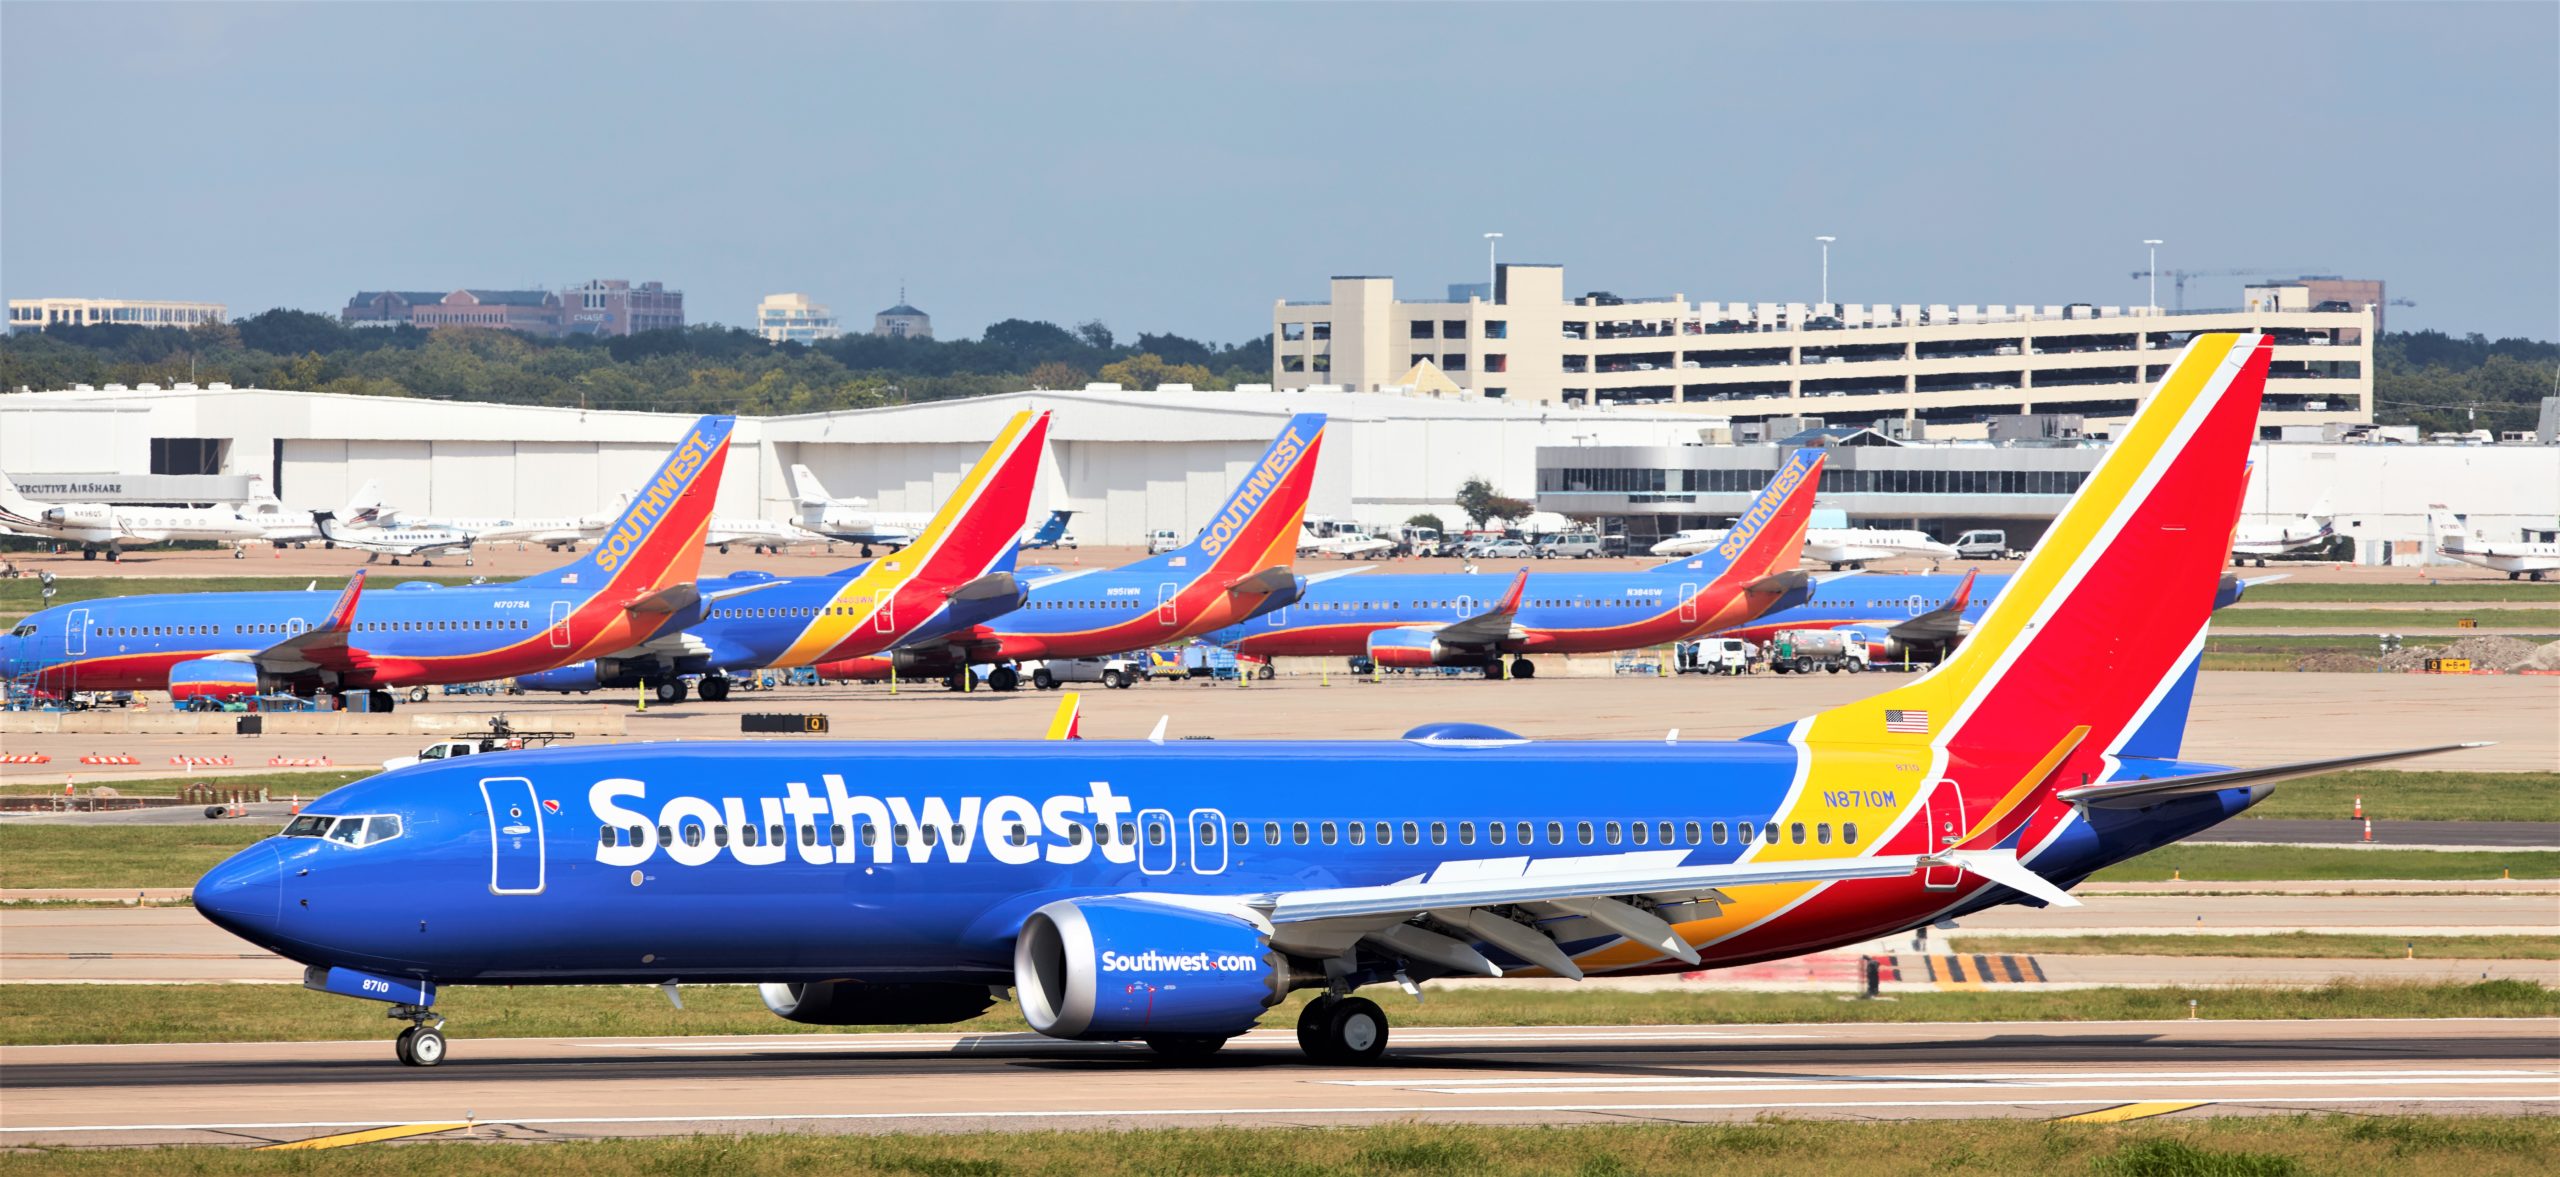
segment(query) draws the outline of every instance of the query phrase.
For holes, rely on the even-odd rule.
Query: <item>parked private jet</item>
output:
[[[2542,582],[2548,573],[2560,570],[2560,543],[2542,542],[2488,542],[2467,528],[2463,517],[2453,513],[2445,504],[2430,504],[2429,515],[2436,553],[2447,558],[2504,572],[2509,580],[2526,579]]]
[[[80,545],[84,559],[94,559],[102,551],[110,561],[119,560],[125,549],[179,540],[207,540],[234,544],[264,538],[263,527],[228,508],[133,506],[103,503],[39,503],[22,495],[15,482],[0,472],[0,529],[31,537],[52,539]]]

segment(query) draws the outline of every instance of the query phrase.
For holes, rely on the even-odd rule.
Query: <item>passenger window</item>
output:
[[[1748,821],[1738,822],[1738,841],[1745,844],[1752,842],[1755,838],[1756,830],[1755,823]]]
[[[1267,845],[1279,845],[1281,840],[1279,823],[1272,821],[1267,821],[1264,826],[1264,838]]]
[[[867,822],[861,826],[860,840],[861,844],[866,847],[877,846],[880,833],[879,827]]]
[[[1374,823],[1374,842],[1379,845],[1390,845],[1393,841],[1390,824],[1383,821]]]
[[[1021,823],[1013,823],[1010,827],[1007,840],[1009,844],[1017,847],[1027,845],[1028,839],[1026,827]],[[1203,824],[1204,838],[1214,831],[1214,827]]]
[[[1547,823],[1546,834],[1548,843],[1554,845],[1561,845],[1565,842],[1562,823],[1552,821]]]
[[[617,845],[617,832],[614,827],[606,826],[599,826],[599,846],[611,847]]]
[[[1447,844],[1448,831],[1446,822],[1436,821],[1430,824],[1430,840],[1433,845],[1443,845]]]
[[[1150,822],[1146,828],[1147,841],[1149,845],[1161,846],[1165,844],[1167,839],[1166,827],[1162,823]]]
[[[1111,826],[1106,823],[1098,823],[1095,829],[1095,843],[1099,846],[1109,845],[1111,841]]]
[[[672,846],[675,841],[672,830],[669,826],[662,824],[657,827],[657,846]],[[697,839],[688,837],[688,844],[693,844]]]
[[[728,828],[724,825],[712,826],[712,836],[715,847],[726,847],[729,842]]]
[[[1249,844],[1250,836],[1250,829],[1247,823],[1239,821],[1232,824],[1230,834],[1232,842],[1238,845]]]
[[[739,837],[741,846],[753,847],[760,844],[760,827],[750,825],[741,827]]]
[[[1499,846],[1505,844],[1507,828],[1504,822],[1487,822],[1487,833],[1490,844]]]
[[[1658,822],[1657,831],[1657,840],[1660,844],[1669,845],[1674,842],[1672,824],[1668,821]],[[1691,838],[1694,842],[1694,833]]]
[[[1647,845],[1649,835],[1647,823],[1639,821],[1631,824],[1632,841],[1637,845]]]
[[[1723,845],[1727,843],[1728,837],[1728,828],[1726,823],[1722,821],[1716,821],[1710,824],[1710,834],[1712,842],[1716,845]]]
[[[1420,843],[1419,826],[1413,822],[1404,822],[1401,826],[1402,842],[1407,845],[1416,845]]]
[[[1817,844],[1829,844],[1831,840],[1831,824],[1826,822],[1816,824],[1815,830]]]
[[[1309,828],[1306,822],[1301,821],[1292,823],[1291,833],[1293,843],[1297,845],[1306,845],[1309,840]]]
[[[1083,844],[1085,828],[1081,823],[1070,823],[1067,830],[1067,843],[1071,846],[1079,846]]]
[[[1458,837],[1461,845],[1472,845],[1475,840],[1475,826],[1473,822],[1461,822],[1458,827]]]
[[[1135,845],[1135,826],[1131,823],[1123,822],[1118,824],[1118,836],[1122,845]]]
[[[1338,833],[1338,825],[1330,820],[1320,823],[1319,833],[1321,843],[1329,846],[1337,843]]]
[[[843,824],[830,824],[829,831],[829,844],[834,847],[843,847],[846,843],[846,831]]]
[[[1523,821],[1516,825],[1516,842],[1524,846],[1534,844],[1534,829],[1531,823]]]
[[[1577,822],[1577,836],[1580,843],[1586,845],[1592,844],[1594,840],[1594,832],[1592,823],[1587,821]]]
[[[939,844],[941,828],[927,824],[918,827],[922,844],[929,847]]]
[[[905,846],[909,844],[909,829],[902,823],[894,823],[891,834],[893,844],[897,846]]]
[[[775,824],[770,827],[768,844],[775,845],[788,845],[788,835],[784,826],[780,824]]]
[[[1365,844],[1366,840],[1367,827],[1364,822],[1355,821],[1347,823],[1348,840],[1350,844],[1356,846]]]
[[[1203,821],[1198,826],[1196,837],[1196,844],[1200,846],[1213,846],[1217,844],[1218,830],[1214,823]],[[1016,845],[1023,844],[1017,841]]]
[[[1805,823],[1796,822],[1790,824],[1790,841],[1794,844],[1800,845],[1806,842],[1806,830]]]
[[[635,847],[642,845],[646,835],[645,827],[636,825],[629,828],[627,845]]]
[[[1701,828],[1699,823],[1695,821],[1688,821],[1683,825],[1684,844],[1693,846],[1701,843]]]
[[[1855,845],[1858,840],[1858,828],[1856,822],[1844,822],[1842,828],[1842,839],[1845,844]]]
[[[1619,844],[1621,840],[1621,830],[1620,823],[1616,821],[1608,821],[1604,826],[1606,843],[1613,845]]]

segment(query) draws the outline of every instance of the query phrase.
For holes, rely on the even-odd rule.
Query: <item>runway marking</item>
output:
[[[2114,1123],[2168,1114],[2208,1105],[2208,1101],[2148,1101],[2126,1104],[2085,1113],[2060,1117],[2052,1121],[2058,1123]]]
[[[2403,1078],[2409,1077],[2560,1078],[2560,1072],[2532,1069],[2448,1069],[2442,1068],[2344,1071],[2331,1068],[2314,1070],[2115,1071],[1968,1073],[1939,1076],[1913,1075],[1701,1075],[1692,1080],[1652,1080],[1661,1081],[1780,1084],[1851,1081],[1885,1083],[1923,1081],[1988,1083],[1992,1082],[2106,1079],[2110,1080],[2269,1079]],[[1326,1080],[1325,1084],[1346,1086],[1461,1087],[1488,1088],[1527,1084],[1579,1084],[1603,1086],[1631,1081],[1623,1075],[1553,1078],[1394,1079]]]
[[[1607,1032],[1583,1034],[1488,1034],[1424,1035],[1404,1031],[1395,1040],[1405,1046],[1515,1043],[1650,1042],[1805,1040],[1823,1037],[1809,1034],[1736,1034],[1709,1032],[1668,1034],[1651,1034]],[[906,1050],[930,1049],[943,1044],[932,1041],[877,1042],[854,1039],[811,1041],[779,1037],[775,1040],[702,1043],[679,1041],[628,1043],[606,1042],[579,1042],[589,1049],[633,1049],[680,1052],[721,1052]],[[1129,1051],[1138,1049],[1137,1044],[1112,1042],[1076,1043],[1033,1035],[1018,1035],[976,1039],[947,1044],[953,1050],[1022,1045]],[[1266,1033],[1262,1041],[1277,1041],[1277,1036]]]
[[[1087,1109],[718,1115],[714,1114],[632,1117],[578,1117],[482,1118],[478,1125],[556,1126],[638,1124],[753,1123],[1083,1119],[1166,1117],[1342,1115],[1425,1115],[1430,1114],[1721,1111],[1773,1111],[1832,1108],[1849,1109],[2086,1106],[2086,1098],[2022,1100],[1808,1101],[1709,1103],[1412,1105],[1142,1109]],[[2231,1096],[2216,1102],[2267,1104],[2379,1104],[2473,1103],[2560,1104],[2560,1095],[2398,1096]],[[354,1127],[379,1121],[333,1121],[0,1127],[0,1135],[52,1132],[239,1131]]]
[[[438,1122],[397,1125],[341,1134],[259,1146],[252,1151],[330,1149],[450,1131],[471,1126],[472,1122]]]

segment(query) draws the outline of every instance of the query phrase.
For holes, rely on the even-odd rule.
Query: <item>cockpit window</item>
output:
[[[17,637],[25,637],[34,636],[37,632],[37,626],[30,624],[22,624],[10,630],[10,636]]]
[[[319,838],[353,847],[370,846],[401,836],[403,829],[402,820],[395,815],[339,816],[304,814],[295,818],[280,836],[291,838]]]

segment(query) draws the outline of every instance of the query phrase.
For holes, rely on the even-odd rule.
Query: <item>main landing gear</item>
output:
[[[685,679],[673,678],[654,684],[653,693],[656,702],[663,704],[683,703],[689,693],[689,687]]]
[[[423,1006],[395,1005],[389,1012],[389,1017],[409,1019],[413,1024],[399,1034],[395,1042],[395,1055],[402,1065],[420,1067],[434,1067],[446,1058],[446,1040],[440,1031],[445,1021]]]
[[[726,700],[729,696],[732,684],[730,679],[723,675],[710,675],[702,678],[698,684],[699,697],[706,702],[718,702]]]
[[[1312,1062],[1340,1065],[1371,1064],[1383,1054],[1389,1035],[1388,1019],[1377,1004],[1364,998],[1326,996],[1319,997],[1303,1009],[1297,1028],[1299,1044]]]

